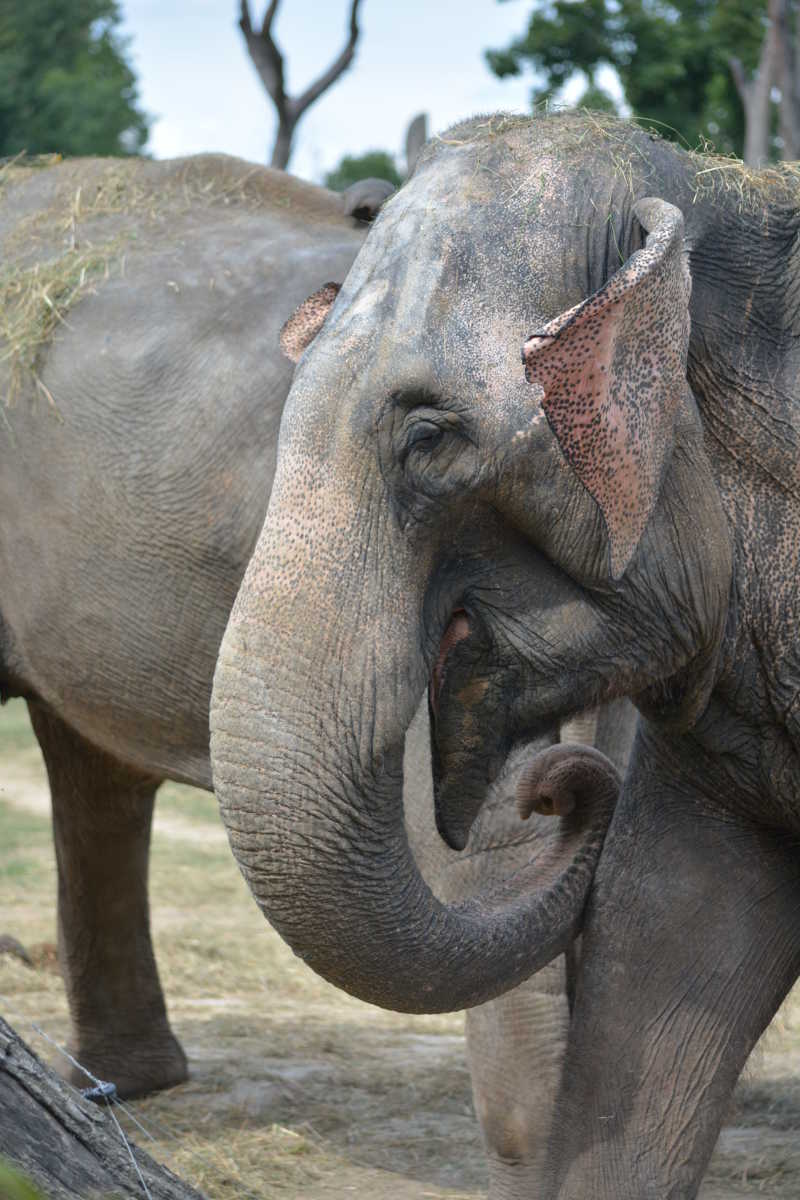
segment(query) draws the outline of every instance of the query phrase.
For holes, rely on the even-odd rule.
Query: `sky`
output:
[[[502,47],[525,30],[533,0],[362,0],[359,21],[361,33],[353,66],[300,120],[289,171],[316,182],[346,154],[377,148],[394,152],[401,161],[407,123],[417,112],[428,112],[430,133],[441,131],[460,118],[495,110],[528,111],[532,76],[499,81],[485,65],[483,50]],[[275,129],[274,112],[247,54],[238,24],[239,0],[122,0],[123,31],[130,40],[128,51],[139,80],[141,106],[154,117],[148,149],[158,159],[208,151],[224,151],[257,162],[268,161]],[[273,31],[284,56],[289,93],[298,94],[331,63],[345,45],[350,0],[282,0]],[[268,0],[250,0],[253,23],[261,20]]]

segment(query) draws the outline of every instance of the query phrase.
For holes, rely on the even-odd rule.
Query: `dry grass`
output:
[[[108,162],[86,195],[80,185],[72,187],[74,171],[56,155],[34,160],[18,157],[0,168],[0,201],[4,187],[21,184],[54,168],[69,178],[69,186],[56,188],[50,203],[21,220],[3,246],[3,265],[0,272],[0,367],[5,363],[10,374],[6,402],[12,401],[29,371],[40,394],[53,403],[37,372],[38,354],[60,325],[68,328],[67,315],[71,307],[101,279],[110,277],[135,231],[94,237],[83,228],[98,218],[142,209],[148,201],[148,191],[137,184],[139,164],[131,160]],[[31,249],[42,243],[57,250],[46,252],[43,260],[26,264]]]
[[[154,835],[151,886],[156,951],[174,1028],[189,1054],[192,1076],[186,1085],[126,1106],[155,1139],[152,1143],[130,1117],[120,1116],[131,1137],[213,1200],[264,1200],[278,1196],[308,1200],[346,1200],[368,1194],[373,1200],[476,1199],[485,1192],[485,1167],[478,1129],[473,1119],[460,1016],[411,1017],[377,1010],[338,992],[309,971],[267,926],[248,894],[220,832],[213,796],[166,784],[159,797],[160,827]],[[9,1020],[43,1057],[54,1061],[57,1053],[31,1031],[31,1019],[62,1043],[69,1034],[63,985],[45,951],[54,941],[55,874],[43,771],[19,702],[0,709],[0,913],[0,930],[37,949],[37,970],[10,956],[0,956],[0,1001]],[[800,1196],[800,1165],[796,1134],[800,1121],[800,994],[786,1003],[752,1063],[701,1195],[704,1200]]]
[[[11,401],[30,376],[39,394],[53,404],[39,376],[40,354],[60,326],[68,329],[68,314],[75,304],[104,281],[124,273],[126,256],[136,245],[149,254],[173,238],[176,220],[214,207],[253,210],[282,208],[342,219],[337,200],[291,177],[221,156],[201,156],[165,164],[132,159],[76,160],[64,162],[56,155],[31,160],[20,156],[0,166],[0,206],[17,186],[41,186],[41,199],[7,233],[0,250],[0,366],[8,372],[6,402]]]
[[[20,270],[13,268],[0,271],[0,365],[6,362],[11,370],[7,402],[11,404],[21,387],[26,373],[30,374],[39,393],[55,408],[54,400],[38,375],[37,365],[39,353],[59,325],[68,328],[67,314],[74,303],[101,279],[110,277],[117,255],[109,244],[100,248],[74,249],[51,262]]]
[[[171,1020],[189,1055],[193,1078],[184,1086],[126,1106],[156,1138],[152,1143],[130,1118],[120,1117],[131,1138],[214,1200],[287,1196],[326,1200],[369,1192],[389,1200],[447,1196],[452,1200],[475,1200],[484,1188],[483,1154],[471,1109],[469,1081],[463,1053],[463,1019],[457,1016],[413,1017],[382,1012],[338,992],[309,971],[271,931],[251,899],[220,833],[214,797],[175,785],[164,786],[157,805],[169,831],[154,835],[151,880],[154,939]],[[46,945],[54,942],[55,875],[41,766],[21,716],[21,705],[15,702],[0,711],[0,760],[8,768],[0,780],[0,928],[36,950],[42,968],[33,970],[12,956],[0,956],[0,1001],[9,1020],[44,1058],[56,1063],[58,1055],[29,1026],[32,1019],[61,1043],[69,1036],[62,980],[44,963]],[[37,790],[29,811],[19,807],[21,785]],[[195,836],[180,836],[184,824]]]
[[[649,141],[661,141],[665,132],[676,133],[660,123],[644,117],[626,119],[607,113],[585,109],[557,108],[548,103],[536,111],[533,116],[501,113],[479,117],[460,123],[432,142],[427,154],[435,153],[435,143],[458,145],[485,142],[530,128],[533,122],[545,115],[555,119],[552,128],[560,152],[579,152],[602,143],[609,148],[612,167],[626,182],[631,194],[638,174],[648,170],[647,144],[640,135],[645,132]],[[767,205],[796,208],[800,199],[800,162],[775,163],[760,169],[751,168],[734,155],[719,155],[709,142],[693,148],[687,144],[677,149],[688,159],[695,202],[706,199],[713,202],[723,197],[731,197],[738,212],[757,214]]]

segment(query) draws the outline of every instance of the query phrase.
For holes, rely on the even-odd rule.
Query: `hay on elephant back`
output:
[[[284,209],[300,218],[341,222],[342,212],[340,198],[290,176],[223,155],[205,155],[165,163],[139,159],[96,159],[61,161],[58,156],[33,159],[18,157],[0,165],[0,369],[5,377],[5,403],[10,403],[28,378],[52,402],[39,375],[40,354],[60,326],[69,329],[68,314],[75,304],[108,279],[123,277],[129,252],[155,252],[171,243],[177,221],[216,207],[251,211]]]
[[[110,276],[113,258],[109,247],[100,251],[90,250],[65,255],[44,265],[17,271],[0,269],[0,334],[3,344],[0,350],[0,364],[9,363],[10,375],[6,402],[10,403],[22,385],[24,374],[29,371],[37,388],[52,405],[53,401],[37,370],[37,357],[59,323],[68,328],[66,314],[78,298],[91,288],[97,279]]]

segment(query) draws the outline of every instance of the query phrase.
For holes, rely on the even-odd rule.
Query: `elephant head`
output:
[[[282,423],[277,475],[264,527],[232,613],[219,659],[212,708],[212,756],[215,784],[234,852],[255,896],[272,923],[316,970],[362,998],[400,1009],[430,1011],[479,1004],[527,977],[562,948],[577,928],[610,809],[569,801],[549,859],[462,906],[439,905],[420,878],[404,838],[401,801],[403,737],[425,687],[429,695],[438,827],[452,846],[463,846],[472,820],[512,745],[587,707],[627,693],[655,719],[688,726],[703,707],[713,682],[730,589],[730,541],[686,374],[691,292],[682,213],[659,192],[654,169],[641,182],[614,168],[615,147],[586,148],[580,118],[523,121],[477,120],[428,145],[410,182],[385,205],[341,290],[329,285],[289,324],[285,344],[301,357]],[[534,771],[524,806],[553,791]],[[576,791],[585,802],[597,783],[590,771]]]

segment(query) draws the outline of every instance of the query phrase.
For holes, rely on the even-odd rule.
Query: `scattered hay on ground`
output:
[[[169,783],[160,792],[157,806],[178,822],[171,834],[154,834],[150,891],[156,951],[172,1022],[187,1051],[192,1075],[185,1085],[130,1104],[120,1118],[131,1138],[213,1200],[350,1200],[354,1195],[379,1200],[477,1200],[486,1193],[486,1169],[480,1134],[472,1109],[460,1016],[415,1017],[373,1009],[330,987],[296,958],[269,927],[251,899],[227,847],[221,841],[214,797]],[[800,992],[782,1008],[749,1068],[700,1194],[701,1200],[795,1200],[800,1193]],[[13,934],[32,952],[36,942],[52,942],[55,926],[55,871],[43,765],[35,750],[22,701],[12,701],[0,711],[0,817],[4,834],[0,852],[0,932]],[[56,1062],[57,1052],[30,1029],[31,1020],[61,1044],[69,1037],[64,982],[49,969],[44,956],[39,970],[10,955],[0,956],[0,991],[7,1018],[47,1061]],[[181,822],[193,824],[195,836],[183,840],[177,836]],[[39,801],[21,794],[35,787]],[[34,779],[31,757],[39,759]]]

